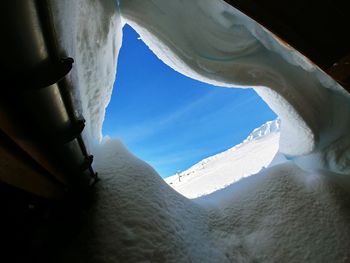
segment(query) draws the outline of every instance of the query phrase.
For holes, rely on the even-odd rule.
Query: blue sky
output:
[[[107,108],[102,134],[121,139],[135,155],[151,164],[163,178],[178,172],[184,170],[204,158],[223,151],[241,142],[255,128],[269,120],[275,119],[276,116],[252,89],[231,89],[212,86],[186,77],[175,71],[158,59],[138,37],[137,33],[130,27],[126,25],[123,30],[123,44],[119,54],[118,71],[111,101]]]

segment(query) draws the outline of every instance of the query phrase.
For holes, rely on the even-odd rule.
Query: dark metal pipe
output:
[[[85,126],[85,121],[78,111],[71,94],[71,84],[65,77],[72,67],[73,59],[67,58],[65,54],[60,54],[52,22],[49,5],[45,0],[30,1],[14,0],[0,3],[2,14],[0,20],[2,29],[5,33],[5,38],[0,45],[5,52],[1,69],[4,74],[7,85],[3,88],[0,100],[0,109],[9,121],[0,123],[0,127],[29,154],[33,153],[33,158],[39,163],[45,163],[49,162],[49,166],[45,167],[49,172],[60,171],[68,177],[74,176],[78,173],[83,174],[90,173],[91,179],[97,176],[91,167],[92,157],[88,152],[81,134]],[[41,152],[40,156],[46,158],[45,162],[38,159],[26,142],[35,146],[35,151]],[[67,178],[68,182],[72,178]]]

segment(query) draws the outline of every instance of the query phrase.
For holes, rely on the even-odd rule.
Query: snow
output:
[[[304,57],[246,16],[220,0],[118,0],[120,11],[114,0],[86,1],[50,0],[58,42],[63,54],[74,57],[75,63],[70,78],[76,88],[74,95],[87,122],[86,137],[92,147],[101,137],[101,129],[105,108],[110,98],[115,75],[117,57],[121,43],[121,28],[123,23],[129,23],[140,34],[141,38],[160,59],[179,72],[195,79],[230,88],[244,88],[253,87],[281,119],[280,145],[272,167],[194,200],[189,200],[168,186],[151,167],[128,152],[120,141],[108,139],[94,146],[95,166],[102,180],[96,186],[95,197],[77,238],[66,253],[64,262],[350,262],[350,256],[350,186],[349,173],[350,119],[349,94],[339,85]],[[276,151],[277,137],[268,135],[259,140],[251,140],[249,144],[258,147],[269,144],[270,151]],[[249,151],[245,148],[246,154],[254,155],[256,150]],[[255,153],[261,158],[267,158],[262,154]]]
[[[276,119],[276,120],[267,122],[260,127],[257,128],[252,131],[249,135],[243,142],[244,143],[248,143],[256,140],[260,140],[265,136],[270,135],[274,133],[279,133],[280,131],[280,127],[281,123],[280,119]]]
[[[290,161],[264,170],[258,174],[245,178],[226,188],[192,201],[182,196],[167,185],[151,167],[131,154],[119,141],[107,139],[96,151],[96,167],[99,171],[101,180],[97,185],[94,201],[86,216],[86,221],[79,236],[65,255],[64,262],[197,262],[205,263],[246,262],[286,262],[290,263],[309,262],[348,262],[350,258],[349,246],[350,242],[350,194],[328,179],[327,174],[304,172]]]
[[[74,90],[76,99],[81,106],[80,111],[87,121],[86,136],[89,143],[101,140],[101,129],[104,117],[105,109],[110,99],[115,76],[117,59],[122,37],[121,30],[123,23],[129,23],[139,33],[141,38],[160,59],[176,70],[189,77],[217,85],[233,88],[246,88],[253,87],[282,121],[280,145],[279,151],[292,159],[304,169],[333,171],[342,174],[347,174],[349,170],[345,167],[349,161],[349,157],[340,140],[346,144],[350,141],[350,106],[350,95],[338,84],[303,56],[245,15],[221,0],[166,1],[162,0],[119,0],[118,4],[113,0],[102,0],[95,3],[91,1],[50,0],[58,43],[66,55],[74,57],[75,61],[74,68],[70,76],[74,86],[79,88]],[[312,162],[307,161],[312,154]]]
[[[178,192],[188,198],[194,198],[211,193],[226,187],[231,184],[238,181],[243,178],[257,173],[262,169],[268,167],[273,159],[275,165],[277,161],[274,158],[278,150],[279,142],[279,133],[280,121],[277,120],[268,122],[255,130],[242,143],[223,152],[207,158],[199,162],[188,169],[178,174],[165,178],[165,181]]]
[[[160,59],[179,72],[192,78],[210,83],[227,87],[253,87],[257,92],[278,116],[282,121],[281,131],[280,152],[294,159],[304,159],[300,156],[319,153],[321,160],[325,158],[324,152],[325,148],[330,147],[336,151],[331,145],[341,136],[349,138],[350,117],[336,120],[336,116],[350,116],[349,99],[349,95],[344,89],[296,51],[276,38],[261,26],[223,1],[219,0],[166,1],[160,0],[145,1],[141,0],[120,0],[120,7],[124,22],[128,23],[140,34],[141,38]],[[313,169],[337,170],[346,173],[342,168],[337,169],[343,165],[332,158],[332,165],[328,165],[322,161],[313,163]],[[348,159],[345,155],[340,159]]]
[[[205,207],[210,214],[211,221],[209,222],[224,251],[228,251],[229,257],[233,262],[349,262],[350,258],[349,245],[350,240],[349,193],[329,180],[326,174],[305,172],[290,162],[266,169],[259,174],[244,179],[223,190],[196,200],[196,203]]]
[[[69,76],[74,86],[79,88],[74,90],[77,99],[76,104],[80,106],[80,111],[86,120],[86,136],[91,144],[95,141],[100,140],[102,135],[102,125],[105,113],[105,109],[109,103],[115,78],[118,55],[122,40],[122,32],[121,19],[115,1],[107,0],[93,1],[77,0],[73,1],[67,0],[50,0],[53,15],[56,34],[60,47],[64,50],[65,56],[71,56],[74,60],[73,69]]]
[[[172,190],[151,167],[128,152],[121,142],[107,139],[95,152],[96,158],[96,168],[100,173],[101,180],[96,186],[96,196],[92,208],[86,216],[87,220],[81,235],[64,258],[64,262],[212,262],[228,262],[213,240],[208,238],[207,214],[201,207]]]

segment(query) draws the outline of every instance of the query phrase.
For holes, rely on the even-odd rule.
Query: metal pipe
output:
[[[78,173],[83,174],[89,173],[91,178],[95,178],[96,174],[91,167],[92,157],[87,151],[81,133],[85,126],[85,121],[78,112],[70,92],[71,86],[66,77],[72,67],[73,59],[67,58],[64,54],[60,54],[52,24],[50,10],[46,0],[31,1],[13,0],[0,3],[2,15],[0,19],[1,25],[6,37],[0,45],[5,52],[1,69],[4,74],[6,82],[10,84],[3,88],[3,94],[0,98],[0,108],[4,121],[0,121],[0,128],[28,153],[51,174],[55,177],[61,177],[63,173],[65,178],[61,179],[69,184],[77,181],[70,177]]]

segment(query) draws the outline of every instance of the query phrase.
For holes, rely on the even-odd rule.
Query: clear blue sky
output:
[[[123,30],[123,44],[119,54],[118,71],[111,101],[107,109],[102,134],[121,139],[135,155],[151,164],[162,177],[170,176],[178,170],[182,171],[204,158],[223,151],[241,142],[255,128],[269,120],[275,119],[276,116],[252,89],[231,89],[217,87],[193,80],[182,75],[170,68],[157,58],[139,38],[137,34],[130,26],[125,26]]]

